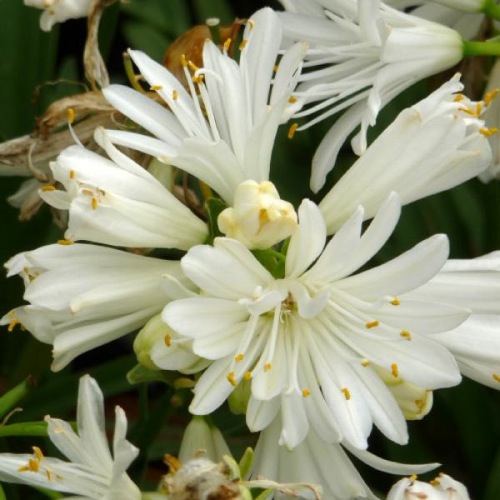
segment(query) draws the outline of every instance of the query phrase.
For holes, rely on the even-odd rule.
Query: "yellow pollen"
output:
[[[255,23],[253,20],[249,19],[247,22],[248,25],[250,30],[253,30]]]
[[[392,363],[394,364],[391,364],[391,369],[392,375],[396,378],[398,377],[399,371],[398,365],[396,363]]]
[[[431,479],[430,484],[435,487],[436,487],[440,485],[440,481],[436,478],[432,480]]]
[[[365,359],[361,361],[361,365],[364,367],[368,367],[370,365],[370,361],[366,359]]]
[[[479,129],[479,133],[486,137],[489,137],[499,132],[497,127],[492,127],[490,128],[483,128]]]
[[[195,72],[200,68],[190,60],[187,63],[190,69],[194,72]]]
[[[238,386],[237,385],[237,383],[235,379],[235,374],[234,372],[230,372],[227,376],[227,379],[230,384],[234,387]]]
[[[292,104],[297,102],[297,98],[294,96],[290,96],[288,100],[288,102]]]
[[[72,124],[74,122],[75,114],[73,108],[68,108],[67,111],[68,120],[69,124]]]
[[[55,186],[51,185],[45,185],[41,187],[41,191],[45,192],[54,191],[56,190]]]
[[[478,102],[476,105],[476,115],[479,117],[481,114],[483,110],[483,108],[481,102]]]
[[[185,54],[182,54],[180,57],[180,61],[182,66],[185,67],[188,65]]]
[[[96,210],[98,206],[98,202],[97,198],[93,197],[91,201],[91,205],[93,210]]]
[[[164,338],[164,342],[167,347],[170,347],[171,345],[171,336],[170,334],[166,334]]]
[[[71,240],[63,239],[57,241],[58,244],[66,246],[74,244],[75,243]]]
[[[393,306],[398,306],[400,305],[400,301],[397,297],[393,297],[395,298],[390,302]]]
[[[240,44],[239,46],[239,50],[243,50],[246,46],[248,42],[248,41],[249,40],[243,39]]]
[[[495,373],[492,376],[495,381],[499,383],[500,383],[500,375]]]
[[[343,388],[342,390],[341,388],[341,392],[343,393],[346,400],[350,400],[351,396],[350,392],[347,388]]]
[[[496,88],[494,89],[493,89],[486,94],[484,98],[484,102],[485,106],[489,106],[490,104],[496,97],[500,91],[500,89]]]
[[[70,170],[69,174],[69,178],[72,179],[76,178],[75,177],[75,172],[74,170]]]
[[[243,353],[239,353],[236,357],[235,355],[235,360],[236,362],[240,362],[244,359],[244,355]]]
[[[272,364],[270,363],[266,363],[264,366],[264,371],[266,372],[270,370],[271,370],[272,366]]]
[[[228,51],[232,42],[231,38],[227,38],[223,45],[223,49],[226,53]]]
[[[454,102],[459,102],[463,100],[465,96],[462,94],[457,94],[454,99]]]
[[[178,91],[175,88],[172,92],[172,98],[175,102],[178,99],[179,95]]]
[[[366,323],[365,326],[367,329],[371,329],[379,326],[379,324],[380,324],[378,320],[374,320]]]
[[[27,465],[18,468],[18,471],[21,472],[31,471],[32,472],[38,472],[40,463],[38,459],[36,458],[30,458]]]
[[[248,372],[245,372],[244,376],[244,380],[249,381],[252,377],[252,372],[250,371],[246,371]]]
[[[311,391],[307,388],[302,390],[302,394],[304,398],[309,397],[311,395]]]
[[[412,474],[409,478],[410,481],[416,481],[418,476],[416,474]]]
[[[154,91],[158,91],[163,89],[163,86],[161,85],[151,85],[150,88],[150,90]]]
[[[298,127],[298,123],[292,123],[290,127],[288,133],[288,138],[292,140],[296,132]]]
[[[404,329],[400,332],[400,336],[410,341],[411,339],[412,341],[412,336],[410,332],[409,331]]]

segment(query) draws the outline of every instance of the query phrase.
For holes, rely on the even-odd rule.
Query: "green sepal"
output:
[[[219,198],[210,198],[206,200],[205,205],[206,211],[208,215],[208,219],[209,235],[204,243],[212,245],[215,238],[223,235],[220,231],[218,227],[218,222],[217,222],[219,214],[225,209],[227,208],[227,204]]]

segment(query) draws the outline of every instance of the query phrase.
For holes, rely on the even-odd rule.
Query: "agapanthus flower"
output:
[[[291,96],[295,86],[306,46],[299,42],[283,54],[275,73],[282,37],[281,27],[275,12],[265,7],[252,16],[247,23],[240,46],[240,59],[238,63],[228,55],[228,41],[222,51],[209,39],[203,47],[203,67],[198,68],[190,61],[182,60],[188,85],[188,91],[168,70],[139,51],[128,52],[144,78],[168,107],[167,109],[143,93],[118,85],[111,85],[103,90],[105,98],[122,113],[149,132],[153,137],[128,131],[108,131],[113,142],[157,157],[160,161],[180,168],[206,183],[231,206],[237,186],[249,179],[259,182],[269,180],[270,159],[278,126],[287,119],[296,107]]]
[[[336,231],[358,204],[364,205],[366,217],[372,217],[389,191],[397,191],[404,204],[446,190],[466,181],[483,172],[491,165],[492,154],[488,138],[495,130],[486,126],[480,116],[491,102],[492,94],[483,101],[477,102],[471,101],[461,93],[463,87],[456,74],[452,79],[412,107],[404,109],[349,169],[325,196],[319,205],[326,221],[329,234]],[[326,143],[316,152],[312,178],[314,185],[318,187],[324,182],[329,147]]]
[[[281,443],[292,449],[303,441],[310,427],[328,442],[344,442],[361,449],[366,447],[371,428],[375,425],[392,440],[403,444],[407,439],[406,423],[396,400],[375,367],[391,372],[392,376],[428,390],[452,386],[460,382],[460,373],[453,355],[432,336],[455,328],[469,317],[469,309],[438,302],[431,294],[422,300],[400,300],[398,296],[424,285],[442,269],[448,254],[448,242],[444,235],[434,236],[386,264],[355,274],[381,248],[392,232],[399,218],[400,206],[397,195],[393,193],[383,205],[367,230],[361,235],[363,210],[360,206],[326,245],[326,226],[318,207],[306,199],[299,208],[299,225],[290,240],[283,269],[275,277],[237,240],[217,238],[212,246],[204,245],[192,247],[181,261],[183,272],[202,291],[199,295],[186,291],[186,298],[171,301],[163,311],[163,320],[182,337],[191,341],[194,353],[213,362],[196,382],[190,410],[195,414],[210,414],[242,383],[252,384],[246,416],[249,428],[255,431],[265,429],[281,409],[282,419]],[[158,365],[169,370],[167,362]]]
[[[466,488],[463,484],[457,481],[445,474],[438,474],[440,475],[429,483],[418,481],[415,476],[402,479],[395,484],[388,493],[387,500],[418,500],[422,499],[439,500],[471,500]]]
[[[40,17],[40,26],[43,31],[50,31],[55,24],[59,22],[60,23],[70,19],[74,19],[88,16],[92,0],[24,0],[25,5],[45,10]]]
[[[33,447],[33,454],[22,454],[0,453],[0,481],[24,484],[34,487],[72,494],[70,498],[85,500],[112,500],[118,498],[126,500],[140,500],[142,494],[126,473],[126,470],[139,453],[138,449],[126,440],[127,422],[125,413],[119,406],[115,406],[115,427],[113,441],[113,453],[110,452],[105,430],[104,406],[103,395],[96,381],[87,375],[80,378],[78,397],[77,422],[77,434],[68,422],[48,416],[45,419],[48,425],[49,438],[68,460],[44,456],[39,447]]]
[[[361,130],[352,141],[356,154],[362,154],[366,148],[366,132],[368,127],[374,124],[381,108],[410,85],[426,77],[453,66],[461,60],[463,55],[463,43],[460,35],[448,27],[397,11],[378,0],[371,1],[301,0],[283,0],[286,11],[280,14],[284,33],[285,46],[297,40],[307,40],[309,47],[296,95],[306,108],[295,114],[296,118],[317,115],[296,129],[302,130],[327,117],[342,111],[342,115],[322,140],[322,147],[329,149],[327,163],[333,165],[340,147],[355,128],[361,124]],[[313,183],[313,189],[319,189],[323,183]]]
[[[13,328],[19,323],[28,330],[40,341],[53,345],[53,370],[60,370],[76,357],[89,350],[114,340],[143,326],[147,321],[160,312],[170,297],[162,289],[165,275],[174,275],[182,279],[179,263],[130,253],[110,248],[86,244],[67,245],[63,243],[50,245],[16,255],[7,262],[8,276],[19,274],[24,280],[26,288],[24,298],[30,303],[14,309],[5,315],[0,322]]]

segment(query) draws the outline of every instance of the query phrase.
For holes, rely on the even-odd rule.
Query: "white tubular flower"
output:
[[[471,500],[466,488],[463,484],[453,479],[449,476],[441,473],[440,475],[429,483],[426,483],[416,480],[416,476],[402,479],[395,484],[388,493],[387,500],[418,500],[422,499],[437,500]]]
[[[274,185],[270,181],[257,182],[249,180],[242,183],[236,190],[234,198],[234,206],[223,210],[218,218],[218,224],[220,231],[228,237],[236,239],[240,241],[249,248],[267,249],[290,236],[297,226],[297,215],[292,204],[281,199]]]
[[[41,342],[52,344],[54,360],[51,368],[57,372],[80,354],[116,339],[141,327],[151,318],[160,312],[169,299],[162,288],[163,276],[167,274],[180,277],[180,263],[136,255],[109,248],[83,244],[67,245],[54,244],[29,252],[19,254],[7,262],[8,276],[18,274],[24,279],[26,288],[24,297],[30,304],[13,309],[0,320],[0,324],[9,324],[11,329],[19,322]]]
[[[480,383],[496,389],[500,389],[500,362],[498,354],[500,349],[500,252],[497,251],[476,259],[466,260],[450,260],[436,276],[423,286],[408,294],[410,300],[434,300],[460,307],[466,307],[472,311],[472,315],[456,329],[436,335],[434,339],[445,347],[455,356],[461,372],[466,376]]]
[[[99,500],[120,498],[126,500],[140,500],[142,494],[126,473],[126,470],[139,453],[138,449],[126,440],[127,420],[124,412],[119,406],[115,406],[115,428],[113,442],[113,456],[110,452],[105,431],[104,404],[102,392],[94,379],[87,375],[80,379],[78,398],[77,419],[78,434],[74,432],[70,424],[62,420],[47,416],[45,419],[48,424],[48,434],[54,445],[67,457],[68,461],[64,461],[57,458],[45,457],[39,447],[33,447],[34,455],[4,453],[0,454],[0,481],[24,484],[34,487],[73,494],[70,498],[77,498],[83,500]]]
[[[359,203],[365,208],[365,217],[370,218],[390,191],[397,191],[404,204],[453,187],[483,172],[491,163],[491,150],[487,137],[490,132],[478,116],[489,102],[471,102],[459,92],[464,88],[456,76],[417,104],[402,111],[391,125],[375,140],[361,157],[349,169],[327,194],[319,205],[326,222],[328,233],[334,233],[347,219]]]
[[[41,191],[41,197],[48,203],[56,208],[69,211],[69,224],[65,237],[69,240],[84,240],[116,246],[176,248],[185,250],[196,244],[204,241],[208,231],[205,223],[197,217],[170,192],[158,180],[111,144],[104,129],[98,128],[95,135],[96,140],[106,151],[110,160],[77,145],[65,149],[51,165],[54,179],[64,185],[65,191],[50,187]]]
[[[214,462],[221,462],[225,455],[231,456],[231,453],[219,429],[214,424],[206,422],[205,418],[198,416],[194,416],[191,421],[185,429],[178,456],[181,463],[185,464],[190,460],[200,455]]]
[[[397,11],[378,0],[364,1],[304,0],[282,0],[287,11],[280,15],[286,40],[290,43],[302,39],[308,41],[310,47],[304,65],[310,71],[302,73],[296,95],[306,108],[295,114],[297,118],[316,114],[316,117],[297,129],[302,130],[331,115],[347,109],[323,139],[315,161],[311,184],[312,189],[317,192],[324,184],[326,173],[333,167],[339,149],[353,130],[360,124],[362,129],[353,140],[354,151],[361,155],[366,149],[366,133],[368,126],[374,125],[380,109],[401,92],[417,81],[455,65],[461,60],[463,53],[462,39],[458,33],[448,27]]]
[[[152,134],[155,138],[129,132],[110,131],[110,137],[113,142],[156,156],[159,160],[183,169],[209,185],[231,206],[237,186],[249,178],[259,182],[269,178],[270,159],[277,129],[280,123],[287,120],[295,106],[290,97],[294,89],[305,48],[304,43],[298,43],[286,52],[279,61],[279,68],[274,72],[282,38],[280,23],[275,12],[266,7],[256,13],[248,22],[244,32],[239,64],[229,56],[226,48],[222,51],[210,40],[206,41],[203,51],[204,68],[196,68],[192,62],[183,60],[189,91],[166,69],[139,51],[128,51],[145,79],[165,102],[169,109],[140,93],[124,86],[112,85],[104,89],[104,95],[113,106]]]
[[[310,430],[303,442],[293,450],[289,450],[285,447],[278,445],[280,434],[280,420],[279,415],[261,434],[255,449],[255,455],[252,476],[256,477],[261,476],[281,482],[303,482],[314,483],[322,486],[323,494],[321,498],[332,500],[350,500],[354,498],[367,498],[375,500],[378,498],[370,490],[344,450],[341,444],[331,444],[324,441],[315,431]],[[357,458],[378,470],[393,474],[423,473],[436,468],[439,464],[406,465],[382,459],[366,451],[354,450]],[[302,497],[311,500],[317,498],[311,493],[309,497],[304,493]]]
[[[213,246],[194,246],[181,261],[182,270],[204,293],[169,302],[162,314],[164,321],[181,336],[192,339],[193,353],[213,361],[197,382],[190,410],[195,414],[209,414],[217,408],[243,379],[251,381],[251,395],[247,411],[247,423],[252,431],[264,429],[282,407],[283,427],[280,442],[293,449],[305,438],[310,424],[327,443],[342,439],[358,448],[365,448],[373,423],[394,442],[403,443],[407,440],[406,423],[396,401],[371,364],[390,370],[393,376],[430,390],[457,384],[461,377],[451,354],[429,335],[449,330],[461,324],[469,315],[469,310],[429,301],[400,301],[397,296],[424,284],[442,268],[448,253],[446,236],[436,235],[386,264],[351,276],[379,250],[393,231],[400,214],[399,200],[393,192],[362,236],[363,210],[361,206],[326,245],[326,228],[318,207],[305,199],[299,209],[299,224],[289,243],[283,276],[273,277],[239,241],[223,238],[216,239]]]
[[[80,18],[88,16],[92,0],[24,0],[25,6],[35,7],[41,9],[45,9],[40,19],[40,26],[42,30],[47,32],[51,30],[53,26],[57,23],[65,22],[66,20]]]

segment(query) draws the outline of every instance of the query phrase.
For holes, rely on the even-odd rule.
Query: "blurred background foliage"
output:
[[[124,375],[135,364],[130,337],[89,353],[57,375],[50,372],[50,349],[18,329],[10,332],[3,326],[0,331],[0,395],[30,375],[37,383],[20,403],[24,411],[12,416],[10,422],[37,421],[47,414],[73,419],[78,377],[87,371],[96,377],[108,399],[108,405],[121,404],[131,419],[130,439],[143,450],[132,471],[134,479],[152,488],[164,468],[160,461],[165,452],[176,454],[187,417],[185,409],[190,397],[187,390],[174,392],[162,385],[130,387]],[[85,85],[81,60],[86,31],[85,20],[69,21],[45,34],[38,27],[40,11],[24,7],[21,0],[0,0],[0,141],[31,133],[35,125],[35,117],[56,99],[82,91]],[[410,445],[403,447],[392,444],[375,432],[371,438],[373,451],[389,459],[411,462],[437,461],[443,463],[443,470],[467,484],[474,499],[493,500],[500,499],[500,393],[466,380],[459,387],[435,393],[434,411],[422,422],[410,422],[411,436]],[[109,68],[112,82],[125,81],[121,54],[129,46],[143,50],[160,62],[169,43],[194,24],[202,23],[207,17],[219,17],[223,23],[229,23],[236,17],[244,18],[268,2],[251,0],[130,0],[106,9],[100,32],[100,46]],[[455,189],[405,207],[397,230],[378,258],[384,260],[400,253],[431,234],[444,231],[450,237],[452,257],[458,258],[474,257],[500,248],[500,181],[486,185],[474,180]],[[290,142],[285,129],[280,131],[273,158],[272,177],[279,186],[281,196],[297,204],[304,197],[314,197],[307,189],[311,156],[328,123],[298,134]],[[3,263],[14,254],[56,241],[62,234],[51,222],[49,210],[45,207],[29,222],[18,222],[18,212],[4,200],[18,188],[22,178],[0,177],[0,259]],[[445,75],[416,85],[393,102],[381,115],[377,127],[371,132],[372,138],[392,120],[400,109],[417,101],[438,85]],[[254,439],[246,437],[243,421],[223,408],[214,416],[237,456]],[[1,275],[1,314],[22,303],[22,281],[14,278],[8,280]],[[51,451],[50,443],[38,437],[0,438],[0,451],[28,452],[33,444],[41,444],[47,452]],[[8,500],[54,497],[58,495],[33,492],[22,487],[4,486]],[[376,491],[385,492],[394,479],[361,466],[367,479]],[[330,178],[333,183],[355,159],[347,146]]]

